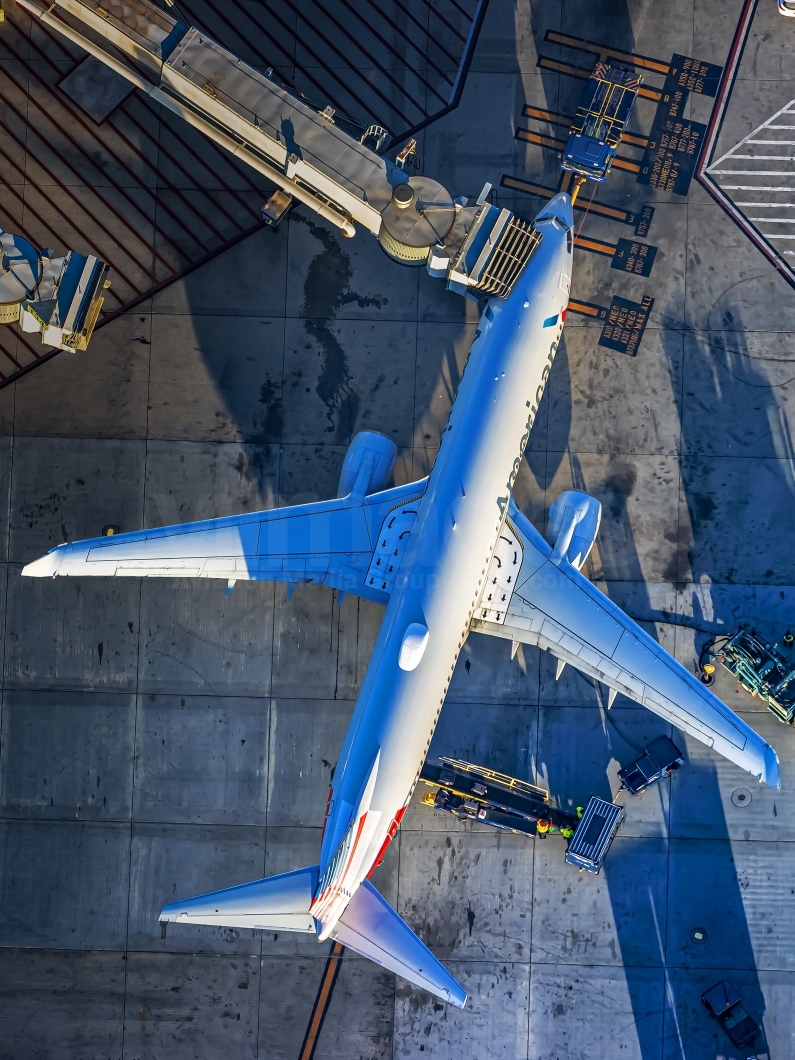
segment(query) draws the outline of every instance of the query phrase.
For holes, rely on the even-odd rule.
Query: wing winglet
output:
[[[58,546],[42,556],[24,566],[22,572],[23,576],[30,577],[55,577],[58,573],[61,561],[64,554],[62,546]]]

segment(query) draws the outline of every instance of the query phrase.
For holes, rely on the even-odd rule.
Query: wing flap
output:
[[[569,631],[576,627],[589,629],[589,643],[603,655],[612,656],[621,638],[623,631],[622,624],[598,601],[586,594],[568,592],[568,572],[573,569],[566,570],[547,559],[535,574],[518,585],[516,592],[550,618],[559,628],[558,642]]]

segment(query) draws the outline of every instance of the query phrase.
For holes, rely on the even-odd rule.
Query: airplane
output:
[[[194,577],[225,579],[230,587],[241,579],[318,583],[386,604],[385,614],[329,789],[318,864],[165,905],[160,921],[312,933],[321,941],[333,939],[454,1005],[464,1007],[467,993],[369,881],[399,828],[423,766],[460,652],[471,630],[512,641],[512,653],[524,642],[552,652],[561,668],[569,663],[609,688],[609,706],[620,691],[770,785],[780,785],[775,750],[580,573],[600,528],[601,507],[597,499],[576,490],[564,490],[552,507],[548,542],[514,504],[512,490],[560,341],[568,304],[572,267],[573,226],[571,198],[561,192],[534,219],[541,241],[507,299],[491,298],[484,308],[433,469],[425,479],[386,489],[397,451],[393,441],[373,431],[362,432],[353,439],[343,463],[337,499],[62,544],[22,569],[25,577],[88,576]]]

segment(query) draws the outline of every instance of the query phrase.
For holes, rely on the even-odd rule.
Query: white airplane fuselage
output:
[[[320,938],[327,938],[358,886],[377,864],[398,827],[419,775],[505,519],[510,494],[561,336],[569,294],[572,265],[572,215],[569,197],[559,194],[535,220],[542,242],[507,300],[492,299],[483,313],[424,497],[418,501],[417,516],[334,774],[324,828],[318,889],[311,908]],[[427,635],[419,663],[412,670],[401,667],[401,652],[408,627]]]

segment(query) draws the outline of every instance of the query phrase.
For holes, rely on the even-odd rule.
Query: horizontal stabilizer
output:
[[[318,879],[318,866],[305,868],[209,893],[164,906],[160,914],[160,922],[166,921],[228,927],[315,933],[315,923],[308,911]]]
[[[365,879],[352,898],[331,934],[337,941],[424,989],[461,1008],[465,1005],[467,994],[407,924],[369,882]]]

